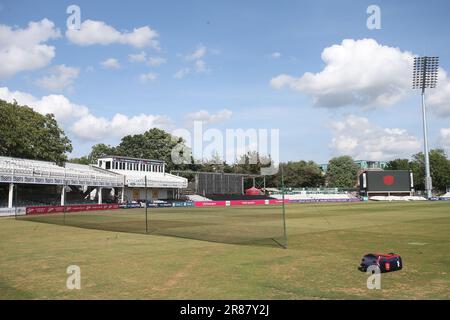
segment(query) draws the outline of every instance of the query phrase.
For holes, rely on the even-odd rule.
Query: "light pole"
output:
[[[428,145],[427,126],[427,115],[425,101],[425,88],[436,88],[439,57],[430,57],[424,56],[422,57],[414,57],[413,84],[413,89],[421,89],[422,103],[422,113],[424,137],[424,146],[425,168],[425,187],[428,199],[432,197],[432,181],[430,171]]]

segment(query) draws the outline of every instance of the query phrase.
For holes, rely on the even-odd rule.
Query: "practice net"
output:
[[[60,225],[93,229],[120,232],[161,235],[223,243],[238,244],[272,245],[286,247],[287,241],[282,204],[267,204],[265,205],[231,206],[217,207],[182,207],[160,208],[147,208],[147,214],[145,208],[129,209],[119,209],[104,211],[78,212],[68,212],[49,214],[15,216],[20,220],[48,223]]]

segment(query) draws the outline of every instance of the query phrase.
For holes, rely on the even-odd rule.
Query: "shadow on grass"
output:
[[[0,280],[0,300],[28,300],[36,298],[34,295],[29,292],[15,288],[6,283],[4,280]]]
[[[79,215],[81,216],[72,215],[54,214],[50,215],[37,215],[17,217],[17,221],[26,221],[95,230],[136,234],[163,236],[216,243],[250,246],[256,246],[286,248],[286,242],[279,227],[263,227],[255,225],[225,225],[218,223],[180,220],[169,220],[153,219],[146,224],[145,219],[141,219],[118,217],[102,219],[97,216]]]

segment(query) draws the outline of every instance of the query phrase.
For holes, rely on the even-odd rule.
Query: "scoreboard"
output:
[[[413,179],[412,172],[405,170],[385,170],[383,171],[369,171],[363,172],[360,176],[360,190],[367,192],[410,192],[413,188]]]

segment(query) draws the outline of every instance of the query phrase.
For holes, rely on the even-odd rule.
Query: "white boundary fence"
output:
[[[15,208],[0,208],[0,217],[16,216],[15,215],[17,209],[17,215],[25,215],[26,213],[26,207],[19,207]]]

